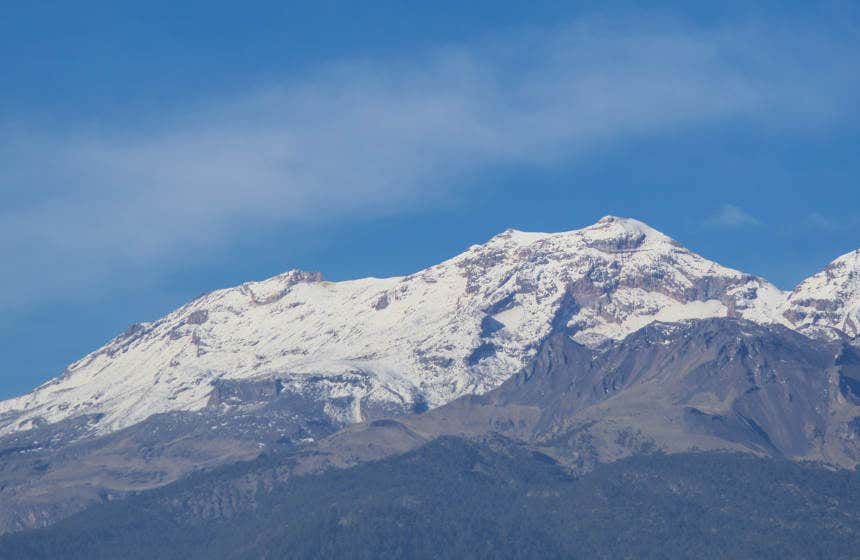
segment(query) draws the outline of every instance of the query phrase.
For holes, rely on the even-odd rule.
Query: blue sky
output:
[[[603,2],[600,8],[556,2],[480,2],[352,3],[87,2],[23,2],[0,13],[0,249],[4,266],[0,282],[0,397],[16,395],[51,377],[134,322],[154,319],[202,292],[299,268],[320,270],[330,279],[408,273],[446,258],[507,228],[552,231],[583,227],[609,213],[640,218],[710,259],[761,275],[787,289],[840,254],[860,246],[860,123],[859,106],[860,12],[854,3],[727,3],[705,9],[663,3],[644,12],[633,3]]]

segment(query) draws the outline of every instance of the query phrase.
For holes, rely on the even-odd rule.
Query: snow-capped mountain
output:
[[[789,295],[784,316],[797,328],[803,330],[822,326],[840,330],[851,337],[857,337],[860,332],[860,248],[842,256],[833,261],[823,270],[800,283]]]
[[[650,322],[725,316],[800,326],[811,323],[840,328],[855,336],[858,329],[858,253],[842,257],[789,295],[760,278],[718,265],[688,250],[665,235],[636,220],[608,216],[584,229],[554,234],[507,231],[443,263],[404,277],[327,282],[317,273],[293,271],[271,278],[209,293],[154,322],[139,324],[69,367],[60,376],[23,396],[0,403],[0,435],[87,414],[103,415],[95,430],[101,434],[131,425],[159,412],[200,409],[212,402],[213,382],[277,378],[282,389],[324,402],[328,416],[342,423],[351,423],[388,412],[443,404],[466,393],[483,393],[495,387],[524,366],[550,331],[564,328],[575,341],[594,347],[625,336]]]

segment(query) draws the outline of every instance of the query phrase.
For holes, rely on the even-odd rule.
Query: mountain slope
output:
[[[860,459],[860,352],[849,344],[811,339],[779,325],[761,325],[741,320],[709,319],[670,324],[654,322],[586,362],[569,360],[572,352],[581,355],[581,350],[568,348],[571,343],[565,338],[549,341],[545,356],[519,377],[521,388],[501,388],[512,394],[503,402],[534,403],[541,411],[528,438],[544,445],[566,448],[581,458],[583,447],[594,449],[597,461],[611,461],[646,448],[680,453],[692,449],[731,449],[778,457],[817,461],[852,469]]]
[[[854,558],[860,529],[860,478],[856,473],[838,472],[782,461],[728,453],[660,454],[635,456],[575,478],[546,456],[498,438],[483,443],[443,437],[408,454],[354,468],[267,485],[267,491],[255,494],[253,507],[239,515],[197,516],[198,511],[217,512],[229,499],[234,472],[213,472],[146,495],[89,509],[49,529],[0,538],[0,557],[64,560],[132,559],[361,558],[754,558]]]
[[[593,349],[576,342],[560,326],[545,339],[531,363],[498,387],[482,395],[467,395],[430,411],[353,424],[337,431],[326,415],[323,403],[278,390],[277,381],[218,383],[216,401],[201,411],[155,415],[135,425],[97,438],[79,438],[75,430],[87,430],[68,421],[0,438],[0,532],[50,525],[90,505],[163,486],[200,469],[249,460],[229,471],[237,473],[229,494],[216,499],[217,507],[196,512],[199,517],[241,514],[273,483],[334,468],[347,468],[414,450],[440,437],[451,436],[480,440],[502,436],[550,458],[574,473],[588,472],[603,464],[646,452],[684,453],[693,450],[730,450],[777,458],[823,462],[832,467],[852,468],[860,462],[860,350],[843,340],[813,339],[780,325],[763,325],[740,319],[720,318],[667,323],[655,322],[620,340]]]
[[[351,426],[317,443],[317,456],[305,457],[306,465],[343,466],[405,452],[444,434],[471,438],[497,434],[530,444],[576,471],[645,451],[686,452],[694,449],[743,451],[758,455],[821,462],[835,467],[854,468],[860,461],[860,350],[846,343],[812,339],[780,325],[761,325],[743,320],[721,318],[686,321],[679,323],[654,323],[601,350],[588,349],[558,332],[547,339],[530,365],[495,390],[481,396],[468,396],[423,414]]]
[[[783,315],[784,293],[762,279],[709,262],[639,221],[608,216],[586,229],[556,234],[508,231],[441,264],[404,277],[325,283],[317,273],[292,271],[270,279],[206,294],[155,322],[136,325],[100,349],[68,367],[62,375],[24,396],[0,403],[0,435],[85,415],[94,416],[93,433],[107,433],[137,423],[155,413],[201,410],[213,400],[213,387],[218,381],[279,379],[280,390],[324,403],[328,417],[341,425],[427,406],[436,407],[462,395],[490,391],[524,366],[553,327],[563,328],[573,339],[593,347],[621,338],[652,321],[727,316],[763,322],[787,322]]]

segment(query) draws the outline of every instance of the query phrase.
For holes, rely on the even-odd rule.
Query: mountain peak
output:
[[[827,268],[834,266],[846,267],[847,270],[856,274],[860,269],[860,247],[839,257],[830,263]]]
[[[631,218],[613,215],[605,215],[597,221],[594,225],[603,224],[613,223],[628,224],[634,224],[640,226],[649,227],[641,221]]]
[[[647,224],[637,219],[612,215],[606,215],[600,219],[594,224],[583,229],[595,228],[599,226],[614,225],[623,228],[628,231],[639,231],[645,233],[657,233],[663,235],[658,231]]]
[[[594,224],[578,231],[591,245],[610,251],[616,251],[633,250],[660,244],[679,246],[679,244],[661,232],[636,219],[607,215]]]
[[[852,337],[860,336],[860,249],[842,255],[826,266],[823,270],[800,283],[790,294],[788,300],[789,306],[783,314],[796,328],[830,327],[839,329]]]
[[[549,243],[554,250],[563,251],[565,247],[578,248],[588,247],[611,253],[661,245],[680,247],[678,243],[661,232],[639,220],[611,215],[607,215],[591,225],[578,229],[553,233],[524,231],[510,228],[495,236],[485,245],[475,245],[470,249],[473,251],[502,246],[524,247],[540,242]]]

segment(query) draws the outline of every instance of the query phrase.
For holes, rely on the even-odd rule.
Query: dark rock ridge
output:
[[[643,451],[735,450],[759,455],[820,462],[837,467],[853,468],[860,460],[860,440],[857,429],[860,417],[860,352],[849,343],[814,340],[782,326],[766,326],[735,319],[710,319],[671,324],[654,323],[602,351],[587,348],[558,333],[543,343],[533,363],[498,389],[482,396],[468,396],[417,417],[398,418],[399,427],[362,424],[350,427],[321,442],[315,449],[333,465],[340,465],[404,451],[444,434],[478,438],[495,433],[527,443],[575,470],[588,469],[601,462],[613,461]],[[418,437],[403,439],[404,432]]]

